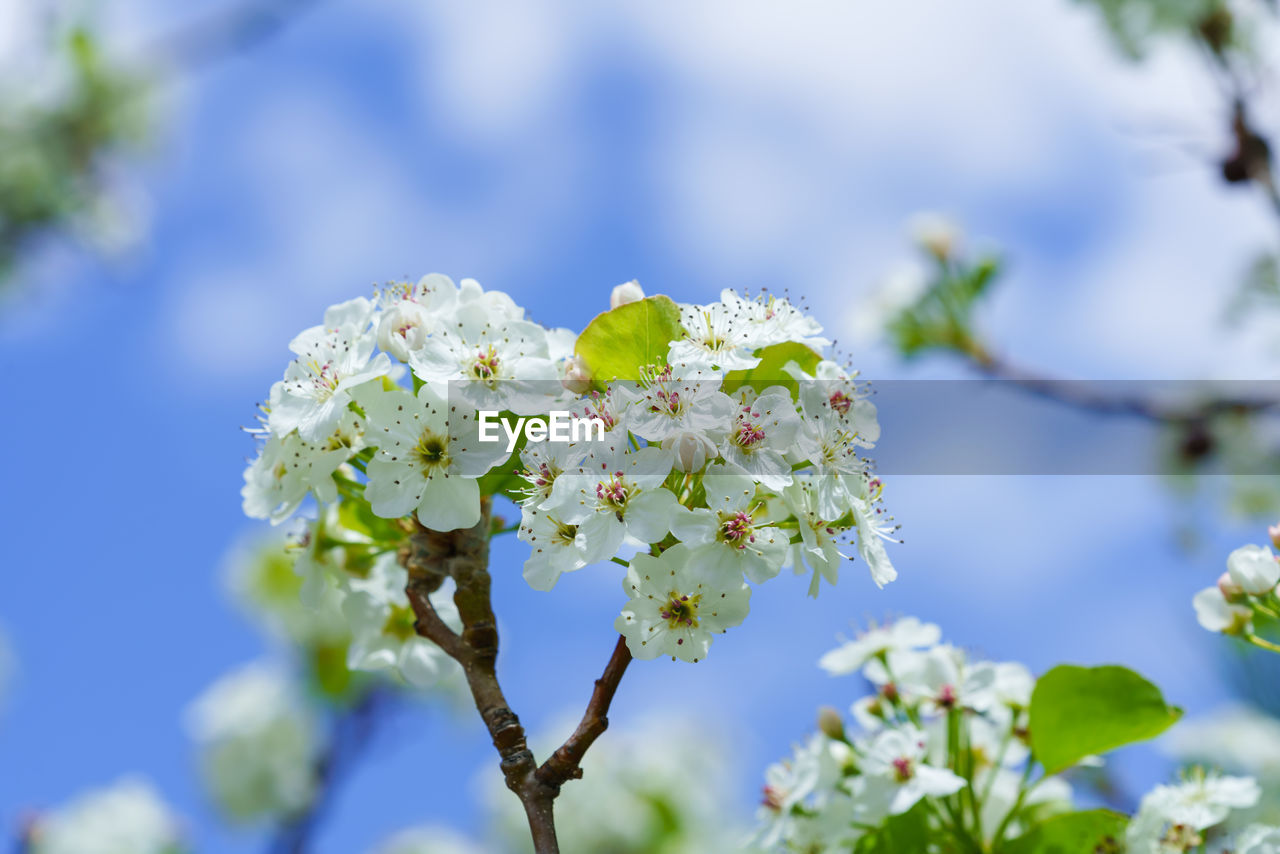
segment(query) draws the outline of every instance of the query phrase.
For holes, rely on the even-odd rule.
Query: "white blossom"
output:
[[[387,553],[375,560],[367,578],[351,578],[347,583],[349,589],[341,607],[350,624],[353,637],[348,653],[347,664],[351,669],[373,671],[394,670],[413,686],[421,688],[431,687],[456,666],[439,647],[416,633],[416,618],[405,592],[408,579],[407,571],[398,563],[394,553]],[[453,587],[451,579],[447,581],[429,598],[439,617],[456,631],[460,630],[461,622],[452,598]]]
[[[666,549],[659,557],[641,554],[633,556],[622,586],[630,598],[615,622],[615,629],[625,637],[632,655],[639,659],[650,659],[665,654],[691,663],[706,656],[714,635],[743,622],[748,612],[749,589],[739,576],[732,580],[705,574],[691,558],[691,550],[682,543]]]
[[[610,308],[615,309],[623,305],[645,299],[645,293],[636,279],[615,286],[612,290],[610,300]]]
[[[471,527],[480,520],[479,488],[475,480],[510,455],[502,442],[482,443],[475,434],[475,414],[451,413],[444,397],[431,384],[424,384],[416,396],[402,390],[366,389],[357,400],[367,413],[369,442],[379,449],[366,468],[369,481],[364,494],[376,515],[394,519],[414,512],[425,527],[442,531]]]
[[[286,816],[299,812],[309,804],[316,790],[319,748],[316,722],[289,679],[277,669],[260,662],[243,667],[214,683],[188,708],[188,726],[199,747],[199,761],[202,779],[217,805],[233,819],[246,820],[269,816]]]
[[[856,638],[825,654],[819,661],[819,665],[833,675],[845,675],[856,671],[873,658],[895,650],[910,650],[933,646],[941,640],[941,629],[935,624],[922,622],[916,617],[905,617],[877,626],[873,626]]]
[[[1229,603],[1217,585],[1199,591],[1193,598],[1192,602],[1199,625],[1210,631],[1231,634],[1238,634],[1251,628],[1252,612],[1248,607]]]
[[[69,804],[40,815],[32,831],[30,848],[31,854],[172,854],[185,850],[177,820],[147,782],[138,778],[126,777],[109,786],[82,794]]]
[[[372,304],[367,300],[354,300],[331,308],[326,314],[325,324],[305,330],[290,343],[290,349],[299,357],[287,367],[284,378],[273,385],[271,389],[268,422],[272,434],[283,435],[296,429],[308,442],[322,442],[335,428],[346,411],[353,389],[391,372],[391,362],[386,354],[373,355],[375,336],[367,327],[372,317]]]
[[[1275,588],[1280,579],[1280,563],[1269,547],[1254,545],[1246,545],[1233,551],[1227,559],[1228,573],[1232,581],[1250,595],[1263,595]]]
[[[756,496],[756,483],[743,472],[722,464],[709,469],[703,481],[708,508],[680,509],[670,527],[677,538],[691,547],[691,558],[705,575],[726,579],[739,578],[744,574],[753,582],[762,582],[778,574],[786,556],[790,539],[785,533],[765,520],[765,502]]]

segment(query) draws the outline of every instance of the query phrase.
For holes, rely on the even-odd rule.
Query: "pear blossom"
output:
[[[626,304],[639,301],[645,299],[645,293],[636,279],[615,286],[612,290],[610,300],[610,308],[615,309]]]
[[[671,524],[672,534],[692,548],[692,559],[705,574],[724,579],[745,577],[758,584],[778,574],[787,555],[789,539],[785,532],[765,521],[765,502],[756,497],[756,483],[744,473],[721,463],[708,471],[703,481],[708,508],[681,509]]]
[[[1193,597],[1192,602],[1198,621],[1202,627],[1210,631],[1234,635],[1250,631],[1252,627],[1252,612],[1250,608],[1240,605],[1229,603],[1218,586],[1213,586],[1200,591]]]
[[[920,212],[911,219],[909,226],[912,237],[920,246],[939,259],[944,260],[950,257],[956,250],[962,236],[959,226],[951,219],[937,212]]]
[[[772,848],[784,840],[794,838],[797,831],[797,813],[824,810],[837,795],[835,785],[840,778],[844,764],[849,760],[851,752],[847,744],[835,741],[820,733],[815,733],[794,747],[792,758],[770,765],[766,770],[761,806],[757,813],[762,825],[755,835],[755,842],[766,848]]]
[[[175,854],[186,850],[178,822],[147,781],[134,777],[126,777],[109,786],[84,793],[68,804],[40,815],[30,833],[29,841],[24,848],[32,854]]]
[[[340,417],[329,436],[316,443],[304,441],[296,431],[283,436],[269,435],[259,454],[246,469],[241,493],[244,512],[251,518],[269,519],[273,525],[280,524],[294,513],[308,494],[313,492],[319,502],[330,503],[337,500],[338,491],[332,475],[364,446],[364,422],[355,412],[347,411]]]
[[[996,679],[995,664],[988,662],[970,663],[962,650],[948,644],[941,644],[924,651],[900,650],[888,654],[899,690],[923,699],[922,708],[927,713],[943,713],[953,708],[966,708],[985,712],[995,700],[994,690]]]
[[[518,538],[530,545],[531,553],[524,566],[523,576],[534,590],[551,590],[561,574],[578,570],[589,563],[587,541],[579,526],[563,522],[551,512],[524,507]]]
[[[1183,783],[1158,786],[1143,797],[1138,810],[1126,830],[1125,839],[1128,851],[1138,854],[1163,854],[1168,851],[1185,851],[1203,843],[1201,832],[1224,821],[1232,810],[1252,807],[1260,797],[1259,787],[1252,778],[1225,776],[1195,769]]]
[[[734,411],[734,400],[720,390],[721,381],[719,375],[701,370],[667,367],[662,370],[647,374],[636,389],[626,391],[630,399],[628,429],[637,436],[653,443],[660,443],[670,438],[688,435],[707,437],[713,447],[727,427]]]
[[[649,446],[634,452],[625,447],[606,446],[593,449],[578,469],[560,474],[542,509],[553,514],[563,522],[578,526],[588,547],[588,562],[606,560],[615,555],[623,542],[629,539],[632,544],[645,547],[664,538],[678,509],[676,496],[662,485],[674,466],[671,453]]]
[[[786,458],[786,453],[794,446],[801,424],[794,402],[786,388],[770,387],[753,400],[741,403],[734,414],[732,424],[720,444],[720,453],[726,461],[742,469],[763,485],[774,490],[783,490],[793,481],[791,467]]]
[[[1235,550],[1230,554],[1227,561],[1228,573],[1232,581],[1246,593],[1252,595],[1263,595],[1275,588],[1280,579],[1280,563],[1269,547],[1254,545],[1246,545]]]
[[[689,473],[699,472],[712,460],[718,456],[716,445],[705,435],[694,432],[682,432],[668,437],[661,442],[662,449],[673,453],[673,467],[679,471]]]
[[[407,571],[398,563],[394,553],[386,553],[375,561],[366,578],[350,578],[342,607],[351,628],[353,639],[348,651],[347,665],[352,669],[372,671],[395,670],[410,684],[419,688],[431,687],[457,666],[439,647],[417,634],[415,628],[416,618],[405,592],[408,579]],[[456,631],[461,630],[461,622],[452,599],[452,580],[448,581],[429,598],[437,614]]]
[[[188,710],[187,724],[199,747],[201,776],[213,799],[226,814],[239,821],[269,816],[290,816],[308,806],[316,790],[320,746],[316,722],[289,679],[277,669],[263,663],[253,663],[222,678],[206,690]]]
[[[845,675],[857,671],[871,659],[894,650],[910,650],[933,646],[941,640],[941,629],[935,624],[922,622],[916,617],[904,617],[898,620],[872,627],[854,639],[827,653],[819,661],[819,666],[832,675]]]
[[[1235,854],[1280,854],[1280,827],[1275,827],[1258,824],[1254,824],[1246,827],[1235,839]]]
[[[878,587],[882,587],[897,578],[897,571],[892,565],[884,545],[885,541],[894,541],[894,533],[897,529],[892,523],[892,519],[885,518],[881,507],[864,498],[850,496],[850,507],[858,531],[857,546],[859,554],[867,564]],[[819,489],[819,497],[823,493]]]
[[[374,355],[375,337],[367,328],[371,320],[373,307],[369,301],[361,299],[333,307],[326,313],[325,324],[303,331],[290,344],[290,349],[299,356],[287,368],[283,379],[274,384],[271,388],[268,421],[271,432],[276,435],[284,435],[296,429],[308,442],[321,442],[334,430],[345,413],[353,390],[391,372],[391,363],[385,352]]]
[[[443,827],[419,827],[398,832],[374,849],[373,854],[485,854],[486,849],[449,828]]]
[[[407,362],[411,352],[421,348],[438,325],[426,306],[406,298],[384,311],[380,320],[377,335],[377,343],[381,349],[403,362]]]
[[[642,554],[633,557],[622,586],[630,598],[615,622],[615,629],[625,638],[632,655],[640,660],[665,655],[694,663],[707,655],[714,634],[740,624],[747,615],[750,590],[738,575],[732,580],[704,573],[692,557],[692,549],[677,543],[656,557]]]
[[[496,322],[484,298],[462,303],[451,319],[451,323],[410,353],[408,361],[415,376],[427,383],[456,383],[458,396],[472,408],[497,411],[508,410],[524,415],[539,414],[548,408],[547,393],[553,385],[558,389],[559,371],[550,358],[546,329],[526,320],[506,319]]]
[[[965,784],[964,779],[948,769],[931,766],[926,762],[927,744],[925,734],[915,727],[908,725],[898,729],[887,729],[875,734],[865,748],[862,771],[875,785],[869,794],[886,798],[889,815],[898,815],[906,812],[925,796],[947,796],[960,790]]]
[[[357,400],[367,414],[369,443],[376,444],[378,451],[367,467],[369,482],[364,494],[376,515],[395,519],[414,511],[423,526],[442,531],[470,527],[480,520],[479,491],[476,479],[509,456],[503,443],[482,443],[476,438],[474,414],[451,413],[443,396],[431,384],[424,384],[415,396],[404,390],[363,389]]]
[[[694,370],[717,371],[730,371],[756,367],[761,360],[752,354],[758,345],[754,343],[749,312],[729,307],[719,302],[706,305],[680,305],[681,322],[686,336],[671,343],[668,353],[668,362]]]
[[[825,520],[817,510],[816,486],[812,478],[797,478],[782,494],[787,507],[797,520],[801,542],[791,544],[792,553],[787,557],[796,574],[802,573],[806,565],[812,569],[812,579],[807,593],[812,597],[818,596],[820,578],[824,578],[832,585],[837,583],[840,563],[847,558],[840,550],[840,538],[850,527],[837,522]]]
[[[754,297],[739,294],[731,289],[723,289],[720,295],[720,301],[731,316],[743,319],[747,328],[746,339],[753,348],[761,348],[786,342],[795,342],[819,351],[831,345],[831,341],[821,336],[822,327],[817,320],[796,307],[785,297],[776,297],[770,294],[760,294]]]

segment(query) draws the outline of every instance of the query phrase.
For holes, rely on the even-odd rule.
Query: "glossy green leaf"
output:
[[[1084,757],[1157,736],[1179,719],[1182,710],[1168,705],[1157,687],[1129,669],[1118,666],[1083,667],[1061,664],[1042,676],[1036,683],[1030,706],[1030,730],[1033,753],[1050,774],[1075,764]]]
[[[782,386],[788,388],[794,398],[798,391],[798,381],[782,369],[790,362],[794,362],[805,372],[812,375],[821,360],[821,355],[799,342],[784,342],[764,348],[757,353],[761,360],[760,364],[754,368],[729,372],[724,379],[723,390],[727,393],[732,393],[744,386],[749,386],[760,392],[771,386]]]
[[[683,335],[678,306],[668,297],[659,295],[623,305],[597,316],[580,335],[575,346],[575,352],[584,362],[596,385],[600,388],[613,379],[637,379],[641,369],[648,365],[665,364],[670,343]]]
[[[1104,809],[1058,814],[1034,826],[1030,830],[999,849],[999,854],[1083,854],[1120,852],[1127,820],[1126,816]]]

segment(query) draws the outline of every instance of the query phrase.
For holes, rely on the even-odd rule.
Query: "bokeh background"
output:
[[[967,245],[1002,248],[1008,272],[980,318],[988,336],[1017,361],[1065,376],[1098,379],[1274,378],[1278,361],[1274,320],[1226,324],[1223,312],[1253,256],[1274,244],[1277,222],[1259,194],[1222,183],[1215,164],[1230,148],[1226,100],[1192,46],[1155,42],[1141,64],[1126,59],[1108,38],[1095,9],[1061,0],[914,0],[898,3],[466,3],[330,0],[279,5],[286,26],[208,61],[151,65],[159,44],[225,12],[222,2],[121,1],[68,11],[26,0],[0,1],[0,57],[10,89],[39,86],[42,20],[75,13],[91,19],[101,51],[152,73],[150,141],[116,163],[116,223],[126,249],[106,254],[57,234],[33,242],[5,290],[0,335],[7,456],[0,620],[18,663],[0,719],[0,825],[132,770],[149,776],[185,818],[202,851],[258,851],[262,834],[226,831],[201,796],[181,711],[215,677],[262,652],[262,639],[225,592],[226,556],[262,528],[241,515],[238,487],[252,442],[241,430],[287,362],[286,342],[332,302],[367,293],[374,282],[438,271],[507,291],[543,324],[582,328],[626,279],[687,302],[711,301],[723,287],[784,290],[804,299],[869,379],[967,377],[966,368],[942,356],[904,364],[885,345],[858,335],[858,307],[911,249],[903,224],[918,209],[942,210],[965,226]],[[881,592],[857,563],[815,602],[805,598],[806,579],[780,578],[753,597],[753,617],[697,665],[638,661],[623,683],[610,722],[621,730],[657,711],[704,721],[731,740],[739,823],[750,820],[764,768],[811,726],[819,703],[845,707],[856,694],[815,667],[818,656],[865,619],[911,613],[941,624],[950,641],[1042,671],[1056,662],[1123,663],[1145,674],[1194,715],[1242,690],[1226,641],[1197,627],[1188,600],[1217,575],[1230,548],[1261,539],[1264,519],[1233,516],[1213,494],[1180,495],[1162,477],[978,477],[913,475],[890,479],[885,494],[906,542],[890,551],[901,578]],[[336,795],[315,850],[363,851],[393,830],[430,820],[474,831],[483,819],[476,777],[497,772],[479,722],[434,706],[399,714]],[[520,578],[521,544],[509,539],[494,549],[495,596],[505,642],[499,668],[512,702],[536,734],[580,709],[613,644],[621,568],[606,565],[564,577],[552,595],[533,592]],[[1157,750],[1134,747],[1116,759],[1121,788],[1142,793],[1168,769]],[[885,411],[885,428],[945,436],[945,419],[899,423]]]

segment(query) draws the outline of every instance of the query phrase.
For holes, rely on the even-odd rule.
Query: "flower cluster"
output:
[[[1229,851],[1235,854],[1277,854],[1280,850],[1280,828],[1252,823],[1231,838],[1224,833],[1222,827],[1233,811],[1252,808],[1258,801],[1261,793],[1257,782],[1251,778],[1221,775],[1194,768],[1178,784],[1160,785],[1144,796],[1138,810],[1127,827],[1125,838],[1128,854],[1177,854],[1201,850]]]
[[[316,787],[320,753],[317,723],[288,677],[267,665],[255,663],[244,667],[212,684],[192,705],[188,713],[188,727],[199,746],[201,775],[209,792],[223,813],[240,822],[266,817],[288,817],[302,811],[310,802]]]
[[[1257,646],[1279,652],[1280,646],[1260,636],[1257,631],[1258,623],[1267,623],[1280,619],[1280,560],[1268,546],[1248,545],[1235,549],[1228,557],[1226,571],[1220,576],[1216,585],[1199,591],[1192,599],[1198,622],[1207,630],[1239,637]],[[1273,544],[1280,549],[1280,524],[1268,529]]]
[[[183,840],[178,820],[145,781],[131,777],[122,779],[109,786],[84,793],[68,804],[41,814],[30,828],[19,850],[37,854],[180,854],[188,850]]]
[[[1030,785],[1027,713],[1034,681],[1021,664],[971,660],[961,649],[942,642],[939,627],[909,617],[873,628],[824,655],[819,665],[835,676],[861,672],[876,690],[852,704],[851,714],[857,730],[851,732],[836,709],[824,709],[819,717],[820,730],[796,747],[793,757],[768,769],[756,844],[765,851],[835,852],[851,850],[861,837],[882,832],[894,821],[915,823],[920,838],[964,838],[973,850],[985,850],[1018,833],[1030,816],[1062,810],[1070,802],[1071,788],[1058,777],[1044,777]]]
[[[580,334],[538,326],[507,295],[431,274],[415,284],[401,283],[327,309],[322,324],[301,332],[289,345],[296,357],[272,388],[257,433],[261,450],[245,471],[244,512],[280,524],[312,498],[317,510],[300,538],[297,563],[308,602],[337,598],[353,634],[348,664],[355,669],[394,668],[415,685],[429,685],[448,669],[441,652],[416,635],[397,550],[415,530],[449,531],[477,526],[484,502],[497,495],[519,503],[518,537],[531,546],[523,577],[537,590],[550,590],[563,573],[610,561],[626,565],[625,604],[615,623],[635,657],[703,658],[714,635],[743,622],[751,589],[787,568],[812,574],[809,592],[817,596],[821,578],[833,583],[852,543],[880,586],[897,576],[884,547],[896,528],[880,503],[883,486],[862,454],[880,438],[876,412],[856,374],[823,357],[827,343],[817,322],[783,297],[745,297],[727,289],[710,305],[679,305],[664,297],[646,298],[634,282],[615,289],[611,309]],[[574,431],[558,437],[548,426],[558,412],[574,418]],[[431,601],[446,620],[452,618],[448,584]]]
[[[1060,666],[1036,679],[1020,664],[970,660],[961,650],[942,642],[938,626],[906,618],[872,629],[824,655],[818,664],[835,676],[860,671],[875,691],[852,704],[851,715],[858,728],[851,734],[839,712],[829,707],[819,713],[819,731],[797,746],[791,759],[768,768],[755,844],[760,851],[826,854],[841,851],[1126,851],[1130,854],[1188,854],[1193,851],[1280,854],[1280,828],[1259,822],[1260,786],[1251,776],[1229,776],[1190,766],[1180,783],[1158,786],[1144,797],[1132,818],[1107,810],[1080,810],[1074,806],[1072,788],[1059,774],[1069,768],[1101,765],[1098,753],[1156,734],[1176,721],[1180,711],[1166,705],[1153,685],[1124,668]],[[1134,730],[1126,739],[1097,731],[1109,725]],[[1148,712],[1133,710],[1137,695],[1150,707]],[[1251,731],[1264,739],[1271,734],[1255,723]],[[1208,743],[1196,745],[1196,758],[1221,759],[1202,755]],[[1189,731],[1183,745],[1199,737]]]

